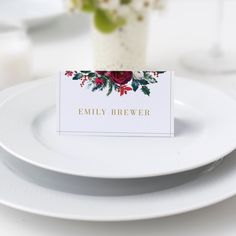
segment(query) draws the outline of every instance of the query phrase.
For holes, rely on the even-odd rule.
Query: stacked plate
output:
[[[56,131],[57,118],[55,109],[56,97],[56,88],[55,81],[47,79],[26,83],[4,91],[0,95],[0,144],[2,148],[0,155],[0,203],[28,212],[61,218],[94,221],[121,221],[153,218],[176,214],[200,208],[220,201],[236,194],[236,152],[232,152],[236,147],[236,102],[221,92],[205,85],[187,79],[177,78],[175,93],[175,138],[127,137],[63,136],[59,136]]]

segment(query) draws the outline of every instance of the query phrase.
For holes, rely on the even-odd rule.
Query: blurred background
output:
[[[68,69],[91,69],[122,70],[126,69],[139,70],[170,70],[175,71],[176,75],[205,82],[224,90],[236,97],[236,13],[236,0],[67,0],[0,0],[0,89],[30,80],[53,76],[61,70]]]

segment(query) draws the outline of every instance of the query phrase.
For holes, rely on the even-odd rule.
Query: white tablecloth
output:
[[[118,223],[92,223],[60,220],[23,213],[0,205],[0,235],[35,236],[39,235],[50,236],[97,235],[108,236],[123,235],[132,235],[139,236],[160,235],[167,236],[171,235],[192,236],[217,235],[231,236],[236,234],[236,196],[219,204],[200,210],[175,216],[159,219],[136,222]],[[210,46],[214,40],[215,25],[216,19],[216,1],[210,0],[205,1],[183,0],[169,1],[169,5],[166,11],[152,16],[151,23],[148,62],[149,68],[164,70],[175,70],[177,75],[199,80],[212,85],[222,90],[236,98],[236,74],[232,75],[206,75],[194,73],[183,68],[180,62],[180,57],[189,51],[201,48],[206,48]],[[34,78],[55,74],[59,70],[68,67],[74,67],[89,68],[91,65],[91,44],[87,28],[88,24],[83,25],[83,22],[79,22],[77,17],[65,17],[53,25],[35,29],[30,32],[34,47],[33,56],[34,57],[33,64]],[[236,50],[236,30],[235,26],[236,18],[236,2],[233,0],[227,0],[225,7],[224,32],[223,42],[226,49]]]

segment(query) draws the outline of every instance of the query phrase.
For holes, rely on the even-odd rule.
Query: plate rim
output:
[[[13,150],[12,150],[5,145],[0,141],[0,146],[8,152],[10,153],[14,156],[28,163],[38,167],[53,171],[60,173],[85,177],[102,178],[118,179],[135,178],[145,178],[157,176],[167,175],[190,170],[206,165],[210,163],[218,160],[222,158],[233,151],[235,149],[236,145],[236,144],[230,149],[229,149],[220,155],[218,155],[212,159],[208,159],[207,161],[201,162],[197,162],[199,163],[191,166],[192,167],[179,168],[176,170],[172,170],[156,173],[157,172],[152,172],[148,174],[147,173],[140,175],[142,174],[133,175],[135,174],[129,175],[115,175],[108,176],[110,175],[104,175],[90,174],[90,175],[73,171],[67,170],[60,168],[56,167],[52,167],[45,164],[39,163],[33,160],[27,158],[18,153],[17,153]],[[34,81],[21,85],[22,89],[18,88],[19,92],[18,93],[8,97],[9,98],[2,102],[0,100],[0,106],[4,105],[7,101],[26,91],[30,91],[30,90],[35,88],[38,86],[42,86],[46,85],[48,86],[55,80],[50,77],[49,78],[37,80],[38,81]],[[208,87],[208,89],[210,89],[219,93],[220,93],[229,99],[236,104],[235,100],[226,94],[219,90],[215,88],[205,84],[198,81],[194,81],[190,81],[194,83],[200,84],[200,86]],[[185,81],[189,81],[189,79],[181,78],[183,77],[177,77]],[[16,88],[17,90],[17,85]]]
[[[73,216],[75,215],[67,215],[55,213],[51,213],[40,210],[42,211],[28,207],[20,206],[18,205],[5,200],[0,199],[0,204],[23,212],[32,214],[40,216],[53,218],[57,219],[68,220],[72,220],[88,222],[125,222],[136,221],[147,220],[156,219],[173,216],[190,212],[202,209],[206,207],[214,205],[224,201],[230,198],[235,196],[236,194],[235,192],[233,192],[229,194],[226,194],[220,198],[217,198],[212,201],[205,202],[204,204],[201,204],[191,207],[182,208],[181,210],[177,210],[177,209],[164,214],[157,213],[141,215],[137,216],[128,216],[116,217],[108,216],[105,218],[87,217],[79,215]]]
[[[58,219],[75,220],[89,222],[122,222],[142,220],[154,219],[172,216],[197,210],[223,201],[236,195],[236,189],[234,188],[225,187],[226,179],[223,180],[224,184],[219,185],[220,177],[213,184],[215,189],[208,188],[212,183],[212,179],[217,175],[213,172],[213,177],[211,176],[212,172],[217,171],[217,168],[222,168],[219,166],[212,171],[203,175],[195,180],[201,182],[192,186],[191,181],[179,186],[166,190],[170,192],[171,198],[174,199],[173,192],[177,197],[179,188],[182,192],[186,190],[191,192],[187,199],[191,198],[191,203],[188,202],[186,206],[179,206],[175,203],[177,207],[173,209],[162,210],[160,211],[156,208],[155,212],[149,213],[147,212],[143,213],[137,212],[125,213],[119,214],[121,213],[108,214],[105,216],[101,216],[98,214],[91,214],[93,213],[86,214],[78,212],[74,213],[63,212],[54,211],[46,209],[41,209],[38,199],[34,202],[35,206],[28,204],[27,197],[24,203],[17,203],[17,200],[5,199],[0,195],[0,204],[4,205],[8,207],[28,213],[46,217],[49,217]],[[63,193],[39,186],[35,183],[30,182],[30,185],[34,186],[34,191],[38,193],[40,192],[49,194],[52,200],[59,194],[66,195]],[[223,164],[231,159],[234,159],[234,166],[230,173],[234,172],[234,176],[231,174],[225,178],[234,186],[236,178],[236,150],[233,154],[224,158]],[[204,199],[208,199],[203,201],[193,196],[196,190],[204,195]],[[7,171],[11,172],[4,163],[0,159],[0,169],[2,165]],[[23,180],[23,185],[29,183],[26,179],[23,179],[16,175],[14,178],[19,178]],[[140,197],[142,198],[147,194],[138,194],[130,197]],[[92,199],[96,202],[96,198],[101,198],[105,199],[110,197],[99,196]],[[224,175],[228,175],[227,166],[224,169]],[[205,191],[201,191],[202,186],[207,182],[207,186],[204,186]],[[221,189],[221,194],[215,194],[215,191],[219,193],[219,189]],[[122,204],[126,199],[122,199],[119,203]],[[209,196],[206,189],[212,193]],[[14,189],[16,195],[19,190]],[[7,175],[1,180],[7,179]],[[136,203],[137,207],[141,203]],[[158,191],[154,193],[162,192],[163,191]],[[210,181],[206,181],[209,177]],[[81,199],[76,200],[81,202]],[[153,193],[147,193],[148,195]],[[77,196],[83,196],[82,194]],[[99,205],[99,202],[95,203]],[[91,209],[90,212],[94,212]],[[28,186],[26,189],[29,190]],[[4,151],[8,156],[9,155]],[[20,188],[22,188],[21,184]]]

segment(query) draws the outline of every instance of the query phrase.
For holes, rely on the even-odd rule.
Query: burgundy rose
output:
[[[119,71],[115,71],[113,72],[109,72],[109,74],[107,74],[113,82],[118,84],[121,85],[127,84],[132,78],[133,76],[133,72],[131,71],[123,71],[125,72]]]

